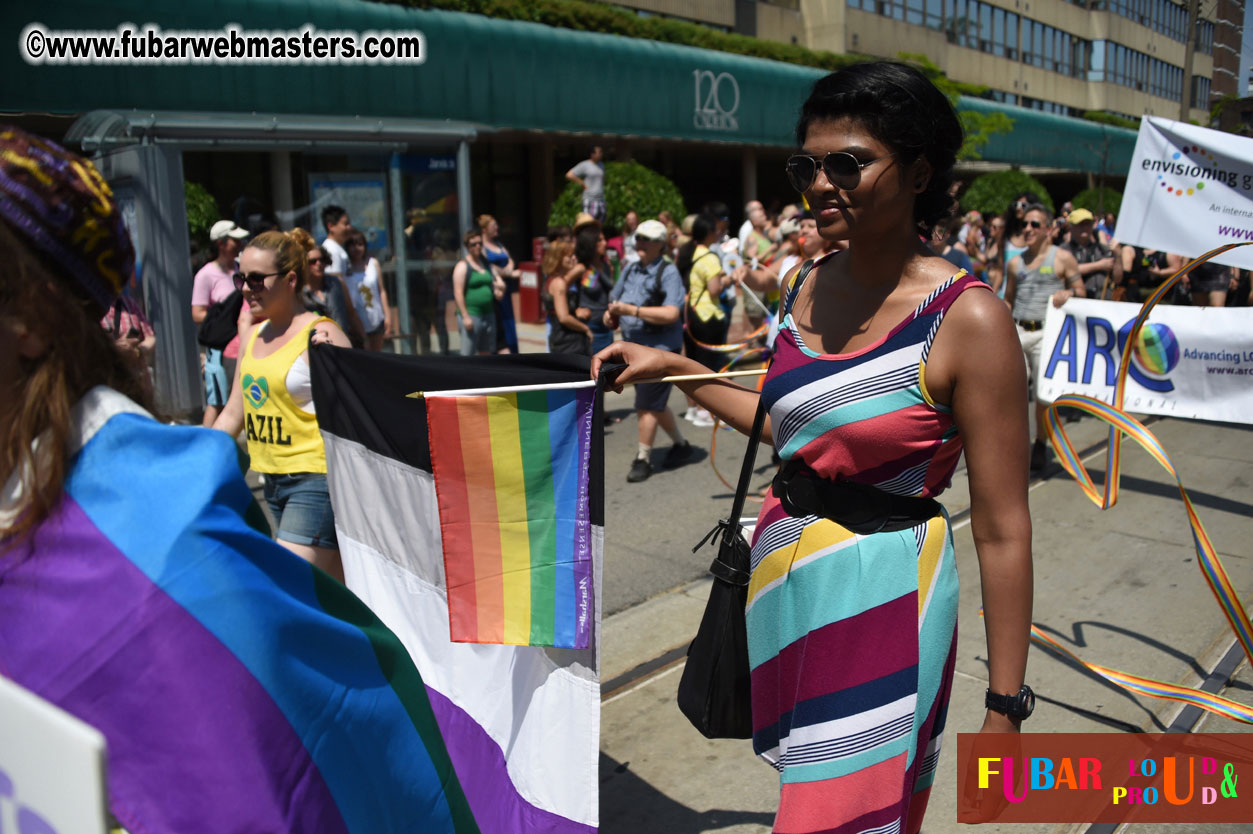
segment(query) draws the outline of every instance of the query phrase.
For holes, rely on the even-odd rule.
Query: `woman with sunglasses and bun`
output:
[[[947,98],[913,67],[889,62],[855,64],[815,82],[796,129],[800,152],[788,160],[787,176],[808,201],[823,239],[848,241],[848,249],[805,262],[785,288],[775,353],[761,394],[728,380],[678,382],[700,405],[742,431],[749,431],[759,404],[766,413],[763,440],[774,445],[783,463],[755,528],[747,611],[755,751],[782,775],[776,831],[919,831],[933,780],[956,662],[957,571],[948,515],[935,499],[948,485],[964,450],[969,476],[972,526],[981,572],[988,653],[985,732],[1016,732],[1034,704],[1025,676],[1032,601],[1031,525],[1027,502],[1026,377],[1010,312],[983,282],[933,255],[922,241],[952,208],[949,188],[963,130]],[[691,359],[618,342],[592,359],[593,377],[607,360],[628,364],[616,382],[703,372]]]
[[[245,430],[251,469],[265,475],[264,492],[279,543],[341,581],[343,577],[327,483],[325,453],[314,410],[307,350],[314,341],[351,348],[351,342],[333,320],[306,310],[301,296],[307,273],[307,255],[297,235],[274,231],[253,238],[242,252],[235,280],[254,319],[265,318],[246,334],[229,400],[213,426],[234,437]]]

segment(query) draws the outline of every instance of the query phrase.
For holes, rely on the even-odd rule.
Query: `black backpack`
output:
[[[225,348],[238,333],[237,321],[242,308],[243,299],[241,290],[235,290],[226,298],[210,306],[203,321],[201,322],[198,333],[198,342],[205,347],[219,350]]]

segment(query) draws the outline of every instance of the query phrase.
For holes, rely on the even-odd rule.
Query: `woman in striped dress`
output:
[[[958,585],[948,516],[932,500],[946,488],[964,449],[970,483],[972,528],[980,564],[989,660],[987,732],[1018,731],[1020,703],[1002,704],[1000,696],[1023,695],[1031,608],[1031,531],[1026,494],[1026,378],[1008,309],[983,284],[930,253],[922,241],[953,204],[947,193],[962,132],[948,100],[915,69],[885,62],[854,65],[818,81],[803,108],[796,135],[802,151],[788,161],[788,176],[809,201],[824,239],[848,241],[849,248],[807,264],[789,284],[775,357],[759,399],[768,411],[764,436],[786,463],[756,527],[747,617],[752,674],[755,751],[781,773],[781,798],[775,832],[916,832],[920,828],[937,760],[955,663]],[[699,403],[742,431],[750,429],[758,395],[725,380],[679,384]],[[621,342],[597,355],[592,373],[610,358],[629,364],[617,382],[704,370],[691,361]]]

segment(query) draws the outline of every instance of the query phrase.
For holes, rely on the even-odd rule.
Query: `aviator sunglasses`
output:
[[[235,288],[242,291],[245,285],[254,293],[258,293],[265,289],[265,279],[284,274],[284,272],[280,271],[266,274],[252,273],[245,274],[241,272],[236,272],[232,277]]]
[[[799,154],[789,157],[786,164],[787,175],[793,187],[800,192],[806,192],[815,182],[819,165],[832,185],[844,191],[853,191],[860,183],[862,170],[874,163],[895,156],[891,153],[862,163],[849,152],[832,152],[822,156]]]

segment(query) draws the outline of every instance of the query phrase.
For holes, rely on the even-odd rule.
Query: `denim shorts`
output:
[[[320,473],[273,474],[265,473],[264,496],[275,521],[276,538],[300,545],[338,549],[332,509],[326,475]]]
[[[467,334],[462,319],[458,315],[458,324],[461,337],[461,356],[472,356],[478,354],[496,354],[496,325],[494,313],[483,316],[470,315],[473,325],[473,330]]]
[[[207,406],[221,408],[225,406],[230,394],[231,379],[228,375],[223,355],[223,349],[205,348],[204,371],[204,378]]]

